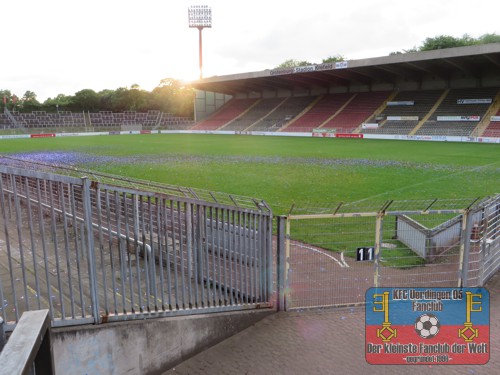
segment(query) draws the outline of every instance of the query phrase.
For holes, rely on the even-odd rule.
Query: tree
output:
[[[403,53],[414,53],[419,51],[419,47],[418,49],[415,45],[413,48],[409,49],[402,50],[405,52]]]
[[[277,66],[276,68],[289,68],[303,66],[313,65],[313,64],[307,61],[300,61],[293,59],[289,59]]]
[[[193,110],[195,93],[193,89],[185,86],[181,81],[171,78],[166,78],[161,80],[159,85],[151,92],[151,107],[162,111],[172,113],[178,116],[189,117],[193,117]]]
[[[456,38],[452,36],[446,35],[442,35],[432,38],[426,38],[423,44],[420,48],[420,51],[427,51],[434,50],[443,49],[447,48],[460,47],[464,45],[461,39]]]
[[[464,46],[468,46],[472,45],[479,44],[479,41],[468,34],[465,34],[459,39],[463,47]]]
[[[485,34],[478,38],[478,44],[479,44],[500,43],[500,36],[494,33],[492,34]]]
[[[179,87],[178,92],[174,96],[173,105],[175,109],[173,113],[181,117],[194,117],[194,110],[195,90],[191,88],[184,86]]]
[[[101,91],[98,94],[99,102],[99,106],[100,110],[107,111],[112,111],[113,109],[113,104],[115,92],[115,90],[106,89]]]
[[[110,95],[110,101],[111,101],[109,110],[111,110],[117,112],[121,112],[128,109],[127,93],[128,89],[125,87],[121,87],[117,89]]]
[[[2,90],[4,89],[0,90],[0,100],[2,100],[2,104],[3,104],[5,100],[5,105],[9,107],[9,103],[11,100],[12,95],[10,90]]]
[[[405,53],[409,53],[423,51],[427,51],[448,48],[476,45],[492,43],[500,43],[500,36],[495,33],[491,34],[485,34],[480,37],[476,39],[468,34],[464,34],[462,37],[458,38],[452,36],[446,35],[442,35],[431,38],[426,38],[421,47],[414,47],[411,49],[401,51],[391,52],[390,55],[395,55]]]
[[[388,55],[390,56],[403,54],[410,53],[414,53],[419,51],[420,50],[416,47],[414,47],[410,49],[403,50],[403,52],[399,51],[392,52]]]
[[[84,111],[82,110],[93,111],[99,109],[99,98],[97,94],[94,90],[90,89],[86,89],[79,91],[74,95],[73,100],[73,106],[75,110]]]
[[[328,57],[328,58],[322,60],[322,63],[329,63],[345,61],[347,60],[345,57],[339,54],[336,54],[338,55]]]
[[[41,105],[36,99],[36,94],[32,91],[26,91],[15,108],[21,112],[27,112],[39,110],[53,112],[57,110],[74,111],[107,111],[120,112],[130,110],[145,112],[149,110],[158,110],[172,113],[178,116],[187,117],[193,117],[195,92],[193,88],[187,86],[181,81],[171,78],[162,79],[158,86],[150,92],[142,89],[138,84],[132,84],[130,88],[122,87],[115,90],[103,90],[98,93],[90,89],[86,89],[79,91],[72,96],[60,94],[53,98],[49,98]],[[5,94],[8,107],[12,109],[14,95],[8,90],[0,90],[1,99]]]
[[[18,104],[18,108],[24,112],[37,111],[41,109],[41,104],[37,101],[37,96],[33,91],[27,90],[23,96],[19,101]]]
[[[27,90],[23,96],[21,100],[26,101],[36,101],[37,95],[32,91]]]
[[[43,102],[43,108],[49,112],[53,112],[61,110],[63,111],[72,110],[74,105],[73,101],[73,97],[62,94],[58,94],[55,98],[49,98]]]
[[[126,90],[124,94],[124,100],[126,105],[129,110],[142,111],[148,111],[149,95],[147,91],[140,89],[140,86],[136,84],[132,85],[130,90]]]
[[[10,90],[6,90],[0,89],[0,94],[3,100],[4,95],[7,99],[11,98],[12,94]]]

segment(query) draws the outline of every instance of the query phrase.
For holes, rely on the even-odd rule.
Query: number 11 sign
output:
[[[374,248],[372,247],[358,247],[357,249],[356,256],[356,260],[359,261],[372,261],[374,257]]]

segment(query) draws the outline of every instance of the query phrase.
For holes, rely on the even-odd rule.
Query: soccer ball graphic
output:
[[[435,315],[426,313],[418,317],[415,322],[415,330],[418,335],[423,338],[428,339],[435,337],[438,333],[440,328],[440,323],[438,319]]]

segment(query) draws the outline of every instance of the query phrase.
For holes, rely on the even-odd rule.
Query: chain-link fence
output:
[[[287,309],[321,307],[363,303],[366,289],[375,286],[396,287],[435,287],[480,286],[499,268],[500,228],[500,195],[482,201],[474,200],[388,201],[376,207],[367,207],[362,204],[340,205],[331,208],[331,213],[312,214],[306,210],[291,212],[288,216],[279,218],[278,226],[281,264],[282,300]]]

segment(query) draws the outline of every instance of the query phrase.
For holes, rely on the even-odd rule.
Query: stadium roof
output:
[[[462,75],[479,79],[491,72],[496,72],[495,77],[500,70],[500,43],[487,44],[403,54],[333,63],[321,64],[291,68],[285,68],[222,76],[215,76],[192,82],[192,87],[199,90],[234,95],[240,93],[260,92],[270,90],[310,90],[318,87],[327,89],[337,86],[349,87],[354,84],[366,85],[370,86],[375,83],[382,83],[395,84],[402,80],[421,82],[426,77],[432,76],[438,79],[448,81],[454,77]]]

